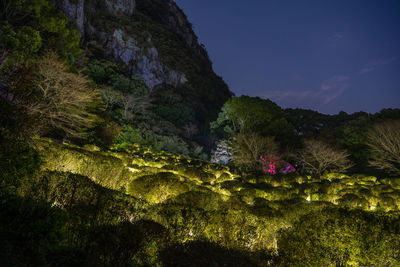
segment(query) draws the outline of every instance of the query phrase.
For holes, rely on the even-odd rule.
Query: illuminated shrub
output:
[[[229,173],[225,172],[223,173],[218,177],[217,182],[219,182],[219,183],[227,181],[232,180],[231,175]]]
[[[176,241],[183,242],[189,240],[193,240],[197,239],[204,233],[206,225],[209,223],[209,216],[207,216],[207,212],[201,209],[192,208],[188,205],[189,206],[174,203],[170,201],[167,201],[158,205],[152,206],[148,211],[147,216],[168,229]]]
[[[367,199],[368,200],[371,196],[372,198],[372,193],[369,189],[365,188],[362,188],[358,189],[358,191],[357,195],[359,195],[359,196]]]
[[[270,185],[274,187],[278,187],[282,185],[282,183],[281,179],[277,177],[273,177],[269,182]]]
[[[391,197],[398,202],[399,205],[400,203],[400,192],[399,190],[395,190],[397,191],[394,191],[390,193],[389,192],[390,197]]]
[[[270,203],[269,201],[263,198],[256,198],[255,197],[253,206],[252,206],[248,208],[251,213],[257,216],[260,216],[268,218],[277,217],[282,217],[282,216],[281,212],[277,209],[273,208],[269,205]]]
[[[361,182],[371,182],[375,183],[377,180],[377,178],[373,176],[359,175],[355,174],[355,175],[350,176],[360,183]]]
[[[385,178],[380,180],[381,183],[391,185],[393,188],[400,189],[400,178]]]
[[[358,192],[357,188],[348,187],[344,187],[343,189],[338,192],[337,191],[337,195],[340,195],[342,197],[347,194],[352,195],[356,195]]]
[[[385,211],[387,211],[396,210],[398,205],[397,204],[395,200],[390,195],[386,194],[382,194],[379,199],[379,207]]]
[[[265,219],[267,218],[258,217],[244,210],[237,210],[229,209],[214,214],[210,218],[204,233],[205,237],[212,242],[215,242],[230,248],[239,248],[251,250],[275,248],[274,240],[275,240],[279,226],[272,221]]]
[[[319,200],[322,201],[326,201],[334,204],[338,204],[338,199],[339,201],[340,196],[333,194],[319,194]]]
[[[301,185],[295,182],[293,183],[291,183],[290,191],[292,194],[296,194],[297,195],[301,193],[302,191],[300,186]]]
[[[184,206],[187,206],[208,211],[216,211],[220,209],[224,205],[224,201],[221,195],[213,192],[204,190],[203,192],[199,191],[192,191],[181,194],[171,199],[167,200],[167,203],[172,203]]]
[[[241,199],[241,200],[251,205],[254,204],[254,199],[257,198],[264,198],[266,199],[270,198],[269,196],[265,191],[253,188],[247,188],[240,190],[237,194]]]
[[[181,169],[176,165],[167,165],[163,166],[164,171],[165,170],[178,171]]]
[[[333,172],[331,173],[326,173],[322,175],[321,174],[321,178],[326,179],[330,181],[338,179],[349,178],[349,176],[345,174],[341,173],[337,173]]]
[[[37,149],[41,156],[43,163],[41,167],[44,169],[57,171],[70,172],[86,176],[105,187],[122,190],[133,177],[132,173],[124,166],[124,161],[108,153],[97,151],[93,152],[71,145],[57,144],[47,139],[37,139],[35,143]]]
[[[188,182],[183,182],[182,178],[172,173],[163,172],[156,174],[152,175],[142,176],[138,178],[130,183],[127,189],[127,193],[137,198],[143,199],[151,203],[160,203],[168,199],[189,191],[191,186]]]
[[[280,187],[275,187],[277,188],[273,188],[266,190],[267,194],[268,192],[267,199],[273,201],[277,201],[281,200],[290,199],[291,197],[288,190],[284,188]]]
[[[141,218],[143,209],[146,209],[148,205],[144,201],[134,198],[123,193],[107,189],[95,183],[85,176],[62,172],[53,172],[45,171],[33,176],[23,179],[21,185],[18,189],[18,193],[27,198],[31,198],[35,200],[43,200],[68,212],[79,218],[75,218],[82,224],[92,224],[96,221],[101,221],[111,223],[116,223],[121,220],[135,221]]]
[[[344,178],[340,180],[340,184],[341,183],[347,186],[353,186],[355,183],[356,182],[352,179],[348,178]]]
[[[364,186],[370,187],[375,185],[375,182],[371,181],[359,180],[355,183],[359,185]]]
[[[192,168],[188,167],[190,168],[185,168],[183,172],[183,175],[187,177],[191,180],[200,182],[205,183],[214,183],[216,179],[215,175],[211,173],[203,171],[201,168]]]
[[[338,201],[340,205],[351,208],[365,208],[369,207],[369,203],[365,199],[354,194],[345,194]]]
[[[308,196],[308,200],[311,201],[319,201],[320,199],[320,195],[317,193],[313,193],[315,194],[311,194]]]
[[[295,176],[295,181],[300,184],[305,183],[303,182],[307,182],[308,178],[307,180],[307,177],[301,176],[297,176],[296,178]]]
[[[244,184],[238,180],[229,180],[231,181],[226,181],[220,184],[221,188],[223,188],[227,189],[231,191],[238,191],[243,188],[244,188]]]
[[[308,183],[310,184],[305,184],[301,187],[305,188],[303,190],[304,193],[308,195],[316,193],[319,191],[319,185],[315,183]]]
[[[392,217],[379,213],[369,213],[361,211],[351,211],[343,209],[328,209],[321,212],[313,212],[302,217],[290,228],[281,232],[278,240],[278,244],[281,266],[297,266],[299,262],[304,266],[342,266],[349,265],[372,266],[397,266],[400,262],[400,224],[397,216]]]
[[[377,184],[371,188],[372,193],[376,196],[378,196],[382,193],[389,192],[393,192],[394,189],[389,185],[381,184]]]

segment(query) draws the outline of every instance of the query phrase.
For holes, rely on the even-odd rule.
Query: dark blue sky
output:
[[[362,110],[373,113],[385,108],[400,108],[400,0],[250,0],[246,1],[232,0],[176,0],[177,4],[183,9],[192,23],[201,43],[204,43],[213,63],[215,72],[223,77],[233,92],[238,96],[243,94],[271,99],[283,107],[298,107],[316,110],[320,112],[333,114],[342,110],[350,113]]]

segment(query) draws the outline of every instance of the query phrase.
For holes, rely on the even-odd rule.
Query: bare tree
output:
[[[234,136],[232,145],[231,146],[233,154],[233,160],[234,164],[243,169],[253,171],[262,171],[262,161],[259,156],[266,156],[275,155],[278,151],[278,146],[273,137],[268,137],[260,136],[254,133],[239,133]]]
[[[340,150],[335,149],[330,146],[322,141],[313,140],[305,141],[305,147],[298,154],[297,158],[303,165],[305,170],[311,173],[320,174],[327,170],[337,172],[342,172],[353,166],[348,158],[349,156],[346,151]]]
[[[375,125],[368,133],[367,138],[367,143],[370,149],[372,155],[369,164],[374,167],[385,171],[391,174],[396,175],[400,175],[400,119],[395,121],[389,121],[379,124]]]
[[[28,115],[41,121],[40,126],[37,130],[39,134],[43,131],[51,129],[59,129],[65,132],[68,136],[81,138],[86,136],[85,129],[93,127],[98,117],[90,111],[90,107],[102,102],[98,91],[88,87],[88,81],[82,74],[68,72],[67,67],[64,63],[60,61],[55,53],[50,52],[46,55],[38,62],[35,76],[33,80],[33,84],[37,91],[36,95],[29,97],[24,97],[23,102]]]

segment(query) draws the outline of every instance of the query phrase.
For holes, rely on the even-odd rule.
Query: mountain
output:
[[[206,129],[209,122],[215,119],[219,110],[223,104],[232,94],[222,79],[213,72],[212,64],[204,47],[200,45],[191,25],[183,11],[171,0],[54,0],[56,6],[64,12],[68,18],[74,21],[87,46],[95,46],[104,54],[125,65],[131,75],[141,76],[151,91],[155,91],[171,87],[182,96],[184,101],[193,103],[197,120]]]

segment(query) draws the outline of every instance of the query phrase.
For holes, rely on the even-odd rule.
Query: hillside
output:
[[[70,247],[65,259],[68,263],[73,260],[70,253],[82,253],[90,248],[89,252],[80,255],[80,260],[95,263],[110,264],[114,257],[127,253],[132,256],[118,259],[124,265],[132,261],[169,265],[176,261],[182,265],[188,260],[200,261],[204,256],[198,255],[196,250],[218,249],[230,256],[222,260],[216,255],[209,255],[209,260],[219,264],[233,262],[238,255],[257,265],[265,265],[267,261],[290,263],[302,254],[298,247],[292,247],[297,242],[322,242],[333,254],[331,261],[342,255],[347,261],[363,261],[380,264],[398,264],[395,254],[400,241],[398,223],[400,188],[400,179],[378,179],[373,176],[330,174],[319,177],[302,176],[297,174],[278,176],[260,176],[243,182],[241,177],[232,174],[227,167],[202,161],[188,159],[164,152],[158,153],[144,147],[134,146],[107,151],[101,151],[93,146],[80,147],[67,144],[59,144],[47,139],[35,139],[35,149],[39,152],[42,162],[39,169],[20,180],[16,189],[21,197],[42,201],[54,210],[66,213],[67,219],[63,217],[58,218],[67,234],[58,239],[57,250],[50,253],[42,250],[48,256],[59,252],[61,243]],[[182,249],[188,254],[188,259],[174,258],[172,251]],[[341,235],[333,237],[325,224],[331,224]],[[57,215],[52,211],[45,216],[52,218]],[[118,246],[110,250],[102,251],[106,246]],[[12,205],[10,201],[5,201],[2,208]],[[346,247],[343,253],[335,250],[342,246]],[[380,236],[379,240],[373,240],[371,234]],[[106,238],[108,245],[102,243],[100,238]],[[308,236],[308,231],[313,231],[316,236]],[[102,232],[102,237],[91,234]],[[368,243],[364,243],[365,238],[372,238]],[[246,265],[243,259],[237,265]],[[128,237],[129,233],[135,234],[135,238]],[[129,221],[133,226],[124,225]],[[381,257],[384,250],[386,257]],[[348,238],[353,241],[349,245]]]

